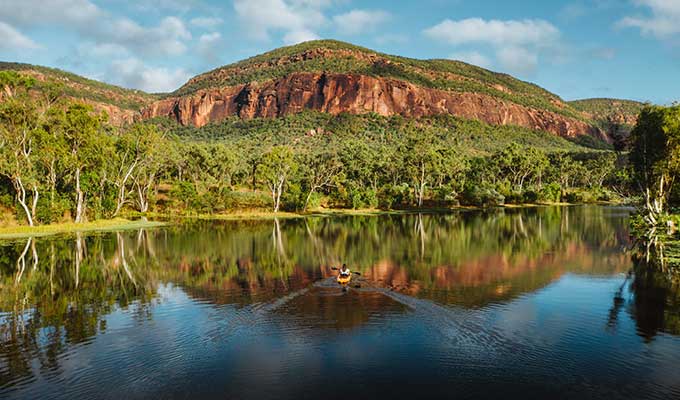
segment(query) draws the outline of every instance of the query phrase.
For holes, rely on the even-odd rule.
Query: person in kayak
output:
[[[341,269],[340,270],[340,276],[343,277],[347,277],[351,275],[351,271],[349,269],[346,264],[343,264]]]

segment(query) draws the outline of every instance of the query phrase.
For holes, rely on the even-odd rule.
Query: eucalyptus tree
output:
[[[75,223],[84,222],[86,209],[86,194],[96,177],[95,172],[105,161],[102,156],[102,148],[110,143],[110,138],[103,133],[103,125],[105,118],[101,115],[94,113],[92,107],[82,104],[73,104],[68,107],[63,115],[65,122],[64,136],[68,151],[65,162],[71,172],[74,183],[75,211]]]
[[[300,164],[304,170],[303,177],[307,190],[307,194],[304,201],[303,210],[307,210],[311,198],[313,194],[320,190],[338,186],[344,177],[343,166],[336,151],[330,150],[326,150],[316,151],[312,150],[302,154],[302,161]]]
[[[441,138],[430,128],[413,128],[407,130],[407,137],[403,147],[402,153],[404,158],[404,163],[405,173],[413,185],[414,191],[414,195],[418,208],[422,206],[427,186],[432,184],[436,176],[442,167],[441,163],[442,159],[440,152],[443,148]]]
[[[666,212],[668,200],[676,178],[680,170],[680,106],[676,105],[671,107],[647,106],[640,113],[637,124],[631,133],[631,150],[629,154],[629,160],[633,169],[633,176],[644,199],[646,214],[646,221],[651,225],[656,225]]]
[[[144,212],[148,210],[148,194],[153,184],[161,162],[161,158],[165,153],[166,149],[163,136],[155,125],[137,123],[122,131],[115,141],[115,150],[113,157],[115,161],[112,165],[113,170],[113,184],[116,188],[116,204],[113,216],[117,215],[125,204],[129,203],[131,194],[137,194],[137,201],[140,211]]]
[[[40,175],[36,165],[36,158],[40,151],[36,149],[38,132],[40,128],[38,121],[38,112],[35,102],[31,100],[27,90],[32,85],[32,81],[18,78],[12,74],[2,73],[0,77],[0,83],[4,88],[4,99],[0,104],[0,174],[5,176],[11,181],[15,194],[16,199],[24,211],[27,222],[30,226],[34,225],[39,195],[40,181]]]
[[[281,198],[288,180],[298,167],[294,157],[293,149],[289,146],[282,145],[280,146],[275,146],[268,151],[263,155],[259,170],[259,174],[261,178],[265,183],[271,194],[274,206],[274,212],[278,212],[280,208]]]

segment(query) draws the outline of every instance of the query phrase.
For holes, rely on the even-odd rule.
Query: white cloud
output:
[[[648,8],[652,15],[642,16],[628,16],[619,21],[618,26],[626,28],[638,28],[644,35],[651,35],[661,39],[665,39],[680,33],[680,0],[633,0],[638,7],[643,7]]]
[[[140,89],[149,92],[166,92],[174,90],[178,88],[190,78],[192,75],[182,68],[173,69],[149,67],[138,59],[134,58],[113,61],[109,67],[108,74],[112,82],[125,87]]]
[[[509,46],[511,47],[504,47],[498,50],[497,57],[502,66],[511,71],[522,74],[528,74],[533,73],[537,66],[538,62],[538,58],[537,54],[527,50],[522,47]]]
[[[0,22],[0,43],[0,48],[5,49],[14,49],[18,50],[35,49],[40,47],[38,44],[18,31],[8,24]]]
[[[390,14],[381,10],[361,10],[355,9],[343,14],[337,15],[333,17],[333,21],[338,31],[350,35],[357,35],[362,33],[375,31],[379,25],[389,20]]]
[[[495,20],[484,20],[477,17],[458,21],[446,20],[426,30],[425,34],[429,37],[447,42],[454,45],[473,43],[486,43],[498,46],[513,45],[540,45],[556,41],[560,35],[559,30],[551,24],[542,20],[524,20],[520,21],[512,20],[505,21]]]
[[[454,53],[449,56],[450,59],[462,61],[471,64],[479,66],[485,68],[491,67],[492,63],[490,59],[486,56],[477,51],[463,51]]]
[[[305,29],[299,30],[291,31],[285,34],[283,38],[284,43],[288,45],[292,45],[308,41],[321,39],[316,33]]]
[[[317,38],[316,29],[328,23],[322,9],[332,3],[328,0],[234,0],[234,9],[247,34],[251,37],[258,40],[268,40],[272,31],[280,31],[284,33],[284,42],[291,44]]]
[[[222,39],[222,35],[218,32],[214,32],[201,35],[198,41],[197,52],[203,56],[203,57],[212,62],[216,61],[218,59],[216,47],[221,43]]]
[[[561,35],[559,30],[549,22],[542,20],[486,20],[479,18],[471,18],[457,21],[448,19],[424,31],[425,35],[433,39],[455,46],[483,45],[491,47],[495,53],[495,57],[502,67],[512,73],[527,74],[532,73],[538,64],[539,54],[544,53],[559,53]],[[478,61],[490,63],[489,59],[483,60],[477,56]],[[474,55],[467,51],[468,56]]]
[[[217,17],[198,17],[190,20],[191,25],[206,29],[212,29],[222,24],[223,20]]]
[[[178,55],[186,50],[185,41],[191,40],[191,35],[182,20],[176,17],[164,17],[157,26],[142,26],[130,19],[125,17],[118,18],[101,9],[89,0],[0,0],[0,20],[7,22],[13,22],[21,26],[31,27],[35,26],[42,27],[46,24],[56,24],[75,31],[98,46],[120,46],[143,57],[152,56]]]
[[[104,15],[103,11],[89,0],[52,0],[48,1],[40,0],[3,0],[0,4],[0,15],[3,20],[7,22],[13,22],[22,26],[28,26],[49,23],[55,23],[67,25],[82,25],[91,24],[95,19]]]
[[[126,48],[118,44],[112,43],[94,43],[96,44],[89,43],[85,43],[80,45],[77,52],[79,56],[86,57],[108,58],[125,56],[129,53]]]
[[[143,27],[128,18],[123,18],[113,21],[94,34],[103,42],[116,44],[124,47],[142,56],[154,56],[177,55],[184,53],[186,49],[185,41],[190,40],[192,36],[184,24],[183,21],[176,17],[165,17],[157,27]]]

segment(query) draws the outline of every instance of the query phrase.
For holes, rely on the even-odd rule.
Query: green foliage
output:
[[[631,149],[629,157],[634,179],[644,196],[648,222],[654,226],[666,212],[669,199],[674,188],[675,179],[680,172],[680,106],[664,107],[648,106],[643,109],[638,119],[638,123],[631,133]]]
[[[229,120],[201,128],[184,127],[163,119],[116,128],[89,106],[64,102],[42,102],[21,91],[0,104],[2,141],[0,165],[2,193],[15,195],[8,208],[21,210],[39,223],[62,221],[72,216],[78,220],[108,218],[127,211],[178,214],[212,214],[243,210],[281,210],[300,211],[321,206],[353,208],[399,208],[466,205],[492,206],[504,204],[563,200],[564,193],[581,202],[612,197],[605,187],[627,185],[627,176],[614,153],[591,150],[555,136],[511,126],[496,126],[444,116],[413,119],[394,117],[306,112],[276,119]],[[13,179],[20,172],[26,193],[22,208]],[[35,210],[31,210],[32,193],[40,194]],[[22,151],[25,142],[34,146],[27,157]]]
[[[124,109],[137,111],[158,97],[138,90],[127,89],[82,77],[78,75],[57,69],[27,64],[17,63],[0,62],[0,87],[4,86],[3,74],[6,76],[10,74],[32,82],[31,88],[38,92],[47,94],[55,89],[55,84],[65,95],[75,99],[83,99],[99,103],[110,104]],[[34,75],[42,76],[47,79],[35,79]]]
[[[646,104],[637,101],[616,99],[602,98],[594,98],[572,101],[568,102],[571,106],[580,111],[594,115],[600,118],[604,118],[612,115],[619,114],[627,116],[636,116],[641,112],[645,105]]]

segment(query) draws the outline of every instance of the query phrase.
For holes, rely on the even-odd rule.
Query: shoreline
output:
[[[28,226],[22,226],[0,227],[0,240],[9,240],[49,236],[72,233],[85,232],[112,231],[118,231],[131,230],[145,228],[152,228],[169,225],[161,221],[130,220],[122,218],[99,220],[77,224],[72,222],[42,225],[32,227]]]
[[[136,213],[125,214],[126,218],[107,219],[77,224],[72,222],[33,226],[16,226],[0,227],[0,240],[9,240],[33,237],[40,237],[79,232],[117,231],[161,227],[192,220],[209,221],[234,221],[290,219],[314,217],[401,215],[418,213],[429,214],[443,214],[464,211],[480,211],[498,209],[520,209],[525,208],[582,206],[580,205],[624,206],[624,203],[608,202],[601,202],[589,204],[559,203],[511,204],[490,207],[468,206],[417,208],[393,209],[389,210],[377,209],[323,209],[305,212],[241,211],[233,212],[226,214],[209,214],[183,215],[164,213],[148,213],[144,214]],[[143,219],[151,217],[152,221],[147,221]]]

